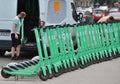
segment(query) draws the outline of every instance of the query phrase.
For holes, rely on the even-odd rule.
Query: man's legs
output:
[[[21,45],[18,45],[16,48],[16,56],[18,57],[20,55],[20,51]]]
[[[23,59],[20,55],[20,51],[21,45],[18,45],[16,48],[16,60],[23,60]]]
[[[13,46],[11,49],[11,56],[14,57],[15,55],[15,48]]]
[[[16,59],[15,51],[15,47],[12,47],[11,50],[11,59],[14,60]]]

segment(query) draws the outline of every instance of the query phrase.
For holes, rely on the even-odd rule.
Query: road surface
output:
[[[5,79],[0,76],[0,80],[1,84],[17,84],[15,83],[20,84],[120,84],[120,58],[116,58],[118,59],[112,59],[114,60],[104,62],[97,64],[92,65],[84,69],[79,69],[72,72],[65,73],[60,76],[56,78],[48,79],[50,80],[44,81],[40,80],[38,76],[34,77],[25,77],[24,79],[20,79],[17,81],[15,81],[13,77],[9,78],[10,79]],[[7,55],[3,57],[0,57],[0,67],[2,67],[2,65],[6,65],[8,63],[12,62],[9,55]],[[26,59],[24,60],[28,60],[30,59]]]

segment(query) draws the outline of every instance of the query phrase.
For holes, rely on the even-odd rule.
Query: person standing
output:
[[[26,17],[26,13],[24,12],[20,12],[13,20],[12,30],[11,35],[12,42],[11,55],[11,59],[13,60],[17,59],[21,59],[20,54],[21,41],[20,34],[20,29],[22,25],[21,20],[22,19]],[[16,50],[16,55],[15,53]]]
[[[40,27],[45,28],[45,22],[44,21],[40,21]]]
[[[118,17],[108,16],[104,16],[106,17],[102,17],[98,22],[98,23],[103,22],[109,22],[116,21],[120,21],[120,18]]]
[[[101,18],[98,22],[98,23],[101,22],[109,22],[114,21],[114,17],[112,16],[105,16]]]

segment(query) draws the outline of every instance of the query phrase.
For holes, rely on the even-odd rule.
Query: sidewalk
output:
[[[56,78],[50,79],[52,80],[45,81],[41,81],[38,76],[30,78],[32,77],[27,78],[29,77],[26,78],[25,76],[25,79],[21,79],[17,81],[14,81],[14,78],[12,77],[8,79],[5,79],[0,76],[0,80],[1,84],[17,84],[15,83],[20,84],[39,84],[37,83],[44,84],[120,84],[120,58],[116,58],[118,59],[114,59],[111,61],[104,62],[97,64],[92,65],[84,69],[79,69],[75,71],[66,73]]]

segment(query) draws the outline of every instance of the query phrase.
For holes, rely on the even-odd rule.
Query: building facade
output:
[[[91,1],[93,0],[74,0],[76,6],[79,7],[84,7],[82,8],[86,7],[90,7],[91,5]]]

